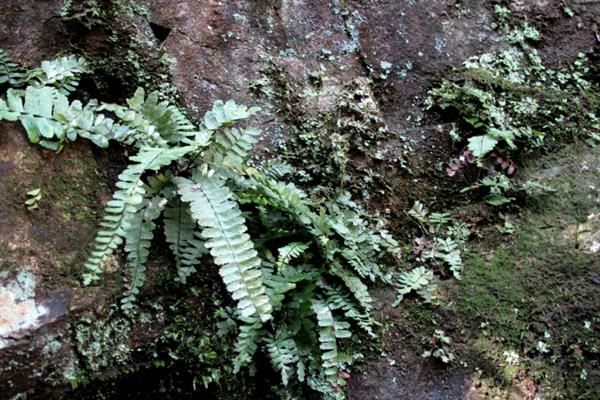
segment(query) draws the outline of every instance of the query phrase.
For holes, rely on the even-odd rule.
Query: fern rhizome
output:
[[[134,149],[129,165],[119,176],[112,199],[107,203],[91,253],[85,264],[84,282],[89,285],[98,280],[109,262],[121,263],[113,255],[122,246],[126,255],[123,268],[127,286],[121,301],[123,310],[134,311],[136,295],[143,289],[146,265],[157,227],[164,227],[164,236],[174,257],[176,279],[182,283],[191,275],[215,266],[235,305],[231,317],[237,336],[234,370],[252,366],[255,354],[260,351],[268,355],[283,384],[304,382],[327,398],[342,398],[348,367],[356,355],[345,353],[343,341],[359,331],[374,337],[374,322],[371,317],[372,303],[365,281],[390,283],[379,263],[398,251],[397,243],[383,231],[369,230],[366,218],[346,196],[328,203],[315,204],[296,186],[282,181],[290,166],[272,163],[255,168],[248,167],[245,160],[259,134],[259,130],[239,125],[260,110],[233,103],[217,101],[196,126],[174,106],[160,100],[157,93],[146,94],[141,88],[123,105],[70,100],[80,75],[86,68],[83,60],[71,56],[43,63],[41,68],[28,71],[12,61],[0,50],[0,84],[8,88],[4,99],[0,98],[0,120],[20,121],[32,142],[57,151],[80,136],[104,148],[114,140]]]

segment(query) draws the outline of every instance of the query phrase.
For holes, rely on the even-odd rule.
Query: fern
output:
[[[115,137],[122,128],[104,115],[93,113],[94,102],[84,108],[81,102],[77,101],[69,103],[67,97],[50,87],[37,87],[28,86],[24,93],[10,88],[7,92],[6,101],[0,98],[0,120],[20,121],[27,132],[29,140],[51,150],[60,150],[66,142],[75,140],[79,136],[89,139],[100,147],[107,147],[109,139]]]
[[[372,299],[368,292],[368,288],[360,279],[349,272],[342,268],[338,265],[333,268],[333,273],[339,277],[344,283],[349,290],[353,295],[358,302],[365,310],[370,311],[372,307]]]
[[[335,390],[346,383],[339,372],[344,370],[345,365],[351,362],[351,358],[339,350],[337,340],[351,337],[351,333],[349,330],[350,325],[346,322],[336,320],[333,315],[328,305],[316,299],[313,303],[313,308],[317,318],[319,328],[319,339],[321,352],[322,372]]]
[[[241,367],[251,364],[254,355],[258,349],[258,345],[265,333],[262,322],[256,317],[247,317],[240,317],[243,323],[239,329],[239,334],[235,346],[235,350],[237,354],[234,360],[234,372],[238,373]]]
[[[164,200],[159,197],[155,197],[146,204],[142,211],[134,215],[128,222],[129,226],[125,229],[125,237],[126,241],[125,250],[128,254],[127,258],[128,262],[128,266],[132,271],[132,276],[128,287],[122,301],[122,306],[125,310],[133,308],[135,298],[145,281],[145,267],[149,254],[149,250],[156,226],[154,222],[160,215],[164,206]]]
[[[166,239],[175,257],[178,276],[179,280],[184,284],[190,275],[196,272],[195,268],[200,262],[203,255],[207,253],[203,243],[196,230],[196,225],[190,213],[189,208],[182,203],[178,197],[166,209],[164,215],[164,230]]]
[[[231,200],[231,193],[222,180],[216,177],[202,174],[196,174],[195,182],[181,177],[176,179],[180,194],[183,200],[190,203],[192,215],[202,229],[202,236],[207,239],[205,246],[210,249],[210,253],[214,258],[216,264],[222,266],[219,271],[233,298],[239,301],[238,306],[243,317],[250,317],[256,315],[263,321],[270,320],[272,307],[268,298],[265,293],[260,266],[260,261],[248,234],[244,219],[236,203]]]
[[[428,302],[435,300],[435,294],[437,287],[436,279],[432,271],[422,267],[417,267],[410,271],[402,273],[398,279],[397,292],[398,296],[395,305],[399,304],[404,298],[408,294],[414,291],[416,292]]]
[[[324,282],[320,282],[319,285],[324,288],[324,290],[327,296],[326,300],[329,305],[331,310],[334,311],[339,309],[343,310],[346,317],[352,320],[372,338],[376,338],[377,336],[373,329],[376,323],[367,312],[360,311],[359,309],[339,285],[329,285]]]
[[[206,113],[203,120],[203,125],[208,129],[214,131],[224,127],[226,127],[240,120],[246,119],[258,112],[261,108],[255,107],[248,108],[248,106],[236,104],[232,99],[224,103],[221,101],[215,101],[212,110]]]
[[[127,261],[125,269],[126,287],[121,300],[122,308],[131,312],[145,281],[146,268],[160,216],[164,227],[164,236],[174,257],[174,278],[184,284],[202,261],[206,268],[216,267],[236,307],[228,308],[230,317],[219,330],[221,335],[236,335],[232,369],[255,368],[253,361],[259,352],[269,357],[284,386],[302,382],[330,398],[343,398],[344,370],[353,359],[340,350],[339,341],[352,337],[351,330],[358,327],[374,338],[376,322],[371,318],[372,299],[363,280],[389,282],[382,265],[387,255],[397,256],[397,244],[385,231],[377,232],[369,227],[369,218],[345,195],[327,204],[315,204],[295,185],[280,180],[292,170],[289,165],[272,162],[256,169],[245,166],[245,161],[259,134],[259,130],[237,126],[239,122],[252,116],[259,109],[217,100],[197,127],[176,107],[159,99],[159,94],[138,89],[126,105],[71,102],[67,96],[76,88],[79,75],[86,70],[82,59],[68,57],[43,64],[41,68],[19,75],[20,68],[0,52],[0,77],[12,86],[0,100],[0,119],[21,122],[31,142],[59,151],[69,142],[81,136],[105,148],[111,140],[131,146],[130,164],[119,176],[112,199],[108,201],[91,253],[85,264],[84,282],[88,284],[98,279],[116,250],[123,245]],[[354,336],[357,344],[362,336]],[[449,258],[453,251],[444,252]]]
[[[256,141],[256,137],[261,133],[258,129],[250,128],[243,130],[233,129],[225,129],[215,135],[212,143],[207,152],[207,156],[210,157],[212,162],[223,165],[234,167],[241,167],[246,157]]]
[[[0,85],[7,83],[11,86],[15,87],[19,85],[25,76],[25,72],[22,67],[18,64],[12,61],[8,55],[4,50],[0,49]]]
[[[277,266],[279,270],[286,268],[291,260],[299,257],[309,248],[308,244],[300,242],[292,242],[278,249],[278,255]]]
[[[53,86],[62,94],[67,95],[76,90],[79,83],[80,75],[87,72],[87,64],[85,59],[72,56],[65,56],[55,60],[45,61],[41,62],[41,67],[30,72],[26,82],[36,87]]]
[[[140,209],[143,203],[146,192],[142,178],[144,172],[159,169],[178,159],[191,151],[193,147],[183,147],[179,148],[167,149],[154,148],[144,149],[137,155],[130,157],[130,161],[135,162],[119,175],[119,180],[116,185],[118,189],[114,194],[112,200],[108,202],[103,219],[100,225],[101,229],[96,236],[94,249],[84,265],[90,271],[84,275],[84,282],[87,284],[99,278],[99,274],[102,270],[102,264],[106,262],[118,246],[122,244],[131,220]]]
[[[290,337],[290,333],[286,325],[281,325],[277,332],[276,336],[270,335],[265,338],[266,347],[272,363],[276,371],[280,372],[282,381],[285,386],[287,386],[297,364],[300,360],[296,343],[294,339]]]

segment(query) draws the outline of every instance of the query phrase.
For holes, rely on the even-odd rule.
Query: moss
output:
[[[598,285],[590,277],[600,273],[596,255],[585,249],[577,247],[572,228],[587,220],[587,216],[598,211],[597,188],[600,184],[597,173],[599,166],[598,151],[574,147],[540,161],[527,175],[541,179],[558,192],[532,204],[522,212],[516,233],[509,242],[490,244],[482,243],[465,267],[465,276],[456,293],[457,318],[463,321],[476,336],[475,343],[478,350],[497,365],[504,363],[503,351],[514,350],[523,358],[519,369],[527,369],[547,393],[568,398],[592,399],[590,393],[596,392],[600,386],[600,365],[597,358],[600,353],[600,329],[597,312],[600,307],[600,300],[596,294]],[[512,382],[516,372],[503,366],[494,376],[500,382]],[[540,172],[540,164],[550,167]]]

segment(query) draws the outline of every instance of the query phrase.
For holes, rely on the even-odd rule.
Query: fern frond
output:
[[[277,268],[281,270],[285,268],[290,262],[290,261],[299,257],[309,248],[308,244],[300,242],[292,242],[287,245],[280,248],[278,250]]]
[[[192,216],[202,229],[202,236],[207,240],[205,244],[214,258],[215,263],[221,267],[219,272],[233,298],[238,301],[238,308],[243,317],[257,316],[263,321],[268,321],[271,317],[272,306],[265,292],[260,266],[261,262],[257,255],[250,237],[246,232],[247,228],[238,206],[231,198],[232,194],[221,179],[216,176],[197,174],[195,181],[182,178],[175,178],[182,200],[190,203]]]
[[[369,278],[373,282],[382,275],[379,265],[371,261],[372,258],[363,259],[362,255],[358,248],[346,248],[341,251],[342,255],[346,260],[360,276],[364,278]]]
[[[315,236],[327,235],[329,232],[329,225],[326,219],[312,212],[308,205],[307,196],[304,192],[291,183],[283,183],[265,176],[256,169],[248,168],[244,171],[252,180],[249,190],[256,190],[263,196],[265,201],[273,207],[290,215],[299,223],[308,227]]]
[[[442,239],[435,237],[435,243],[443,253],[437,258],[440,258],[447,263],[456,279],[461,280],[461,273],[463,264],[460,250],[458,249],[458,245],[453,239],[449,238]]]
[[[400,275],[397,286],[397,292],[398,296],[395,305],[399,304],[407,294],[414,291],[421,295],[425,300],[429,302],[435,299],[435,292],[437,288],[436,280],[433,271],[427,269],[423,267],[417,267],[410,271],[404,272]]]
[[[240,130],[233,128],[226,128],[215,133],[211,144],[205,153],[205,156],[208,161],[221,165],[233,167],[241,167],[249,152],[252,148],[260,133],[260,130],[253,128],[242,129]]]
[[[351,337],[350,326],[347,322],[338,321],[334,318],[330,308],[327,304],[319,300],[313,301],[313,309],[317,317],[319,329],[319,338],[321,354],[322,371],[327,381],[331,384],[333,389],[337,389],[345,383],[339,372],[343,370],[345,365],[351,361],[350,357],[342,353],[338,348],[337,340]]]
[[[292,173],[294,169],[291,165],[285,162],[277,160],[273,160],[266,163],[260,167],[260,170],[263,175],[269,177],[269,178],[278,180]]]
[[[372,308],[372,299],[369,293],[366,285],[357,277],[348,271],[347,271],[338,265],[336,265],[332,268],[332,272],[342,280],[347,288],[358,302],[365,310],[370,311]]]
[[[181,282],[185,283],[188,277],[196,271],[195,267],[200,263],[201,256],[207,253],[207,251],[199,237],[196,228],[196,224],[192,218],[188,206],[183,204],[178,197],[166,208],[164,215],[164,230],[166,239],[175,257],[178,277]]]
[[[327,296],[326,301],[332,311],[340,309],[344,311],[344,315],[348,318],[352,320],[370,336],[376,338],[377,336],[373,330],[374,326],[378,324],[371,317],[368,312],[361,312],[354,302],[340,286],[336,285],[329,285],[322,281],[318,285],[323,288]]]
[[[265,334],[262,323],[258,317],[249,317],[247,318],[243,316],[239,318],[244,322],[239,328],[239,333],[236,341],[235,348],[237,355],[234,360],[234,373],[237,373],[243,367],[251,364],[252,359],[258,348],[258,346]]]
[[[103,219],[100,224],[101,229],[97,234],[95,241],[95,247],[90,256],[85,263],[85,267],[89,272],[83,277],[86,284],[97,279],[102,270],[102,264],[106,262],[118,246],[122,243],[131,220],[140,209],[144,201],[145,191],[142,176],[145,171],[157,170],[182,157],[193,149],[192,147],[183,147],[170,149],[150,148],[144,149],[138,154],[130,157],[131,164],[119,175],[119,179],[116,185],[118,189],[113,195],[112,200],[108,202]]]
[[[32,70],[28,77],[28,83],[36,87],[53,86],[62,94],[67,95],[74,91],[79,84],[80,75],[88,71],[86,60],[72,55],[48,61],[43,61],[40,68]]]
[[[265,338],[266,348],[271,360],[271,362],[275,370],[281,374],[282,383],[287,386],[294,371],[294,364],[298,364],[299,358],[298,349],[295,341],[290,335],[287,326],[285,324],[280,325],[275,336],[269,335]]]
[[[211,111],[206,112],[203,119],[203,123],[206,128],[213,131],[230,125],[238,121],[249,118],[261,109],[257,107],[248,108],[248,106],[236,104],[232,99],[224,103],[218,100],[213,103],[213,107]]]
[[[127,289],[121,303],[124,310],[133,309],[135,298],[145,281],[145,273],[149,250],[156,226],[154,222],[160,215],[164,207],[165,200],[159,197],[156,197],[146,203],[144,208],[135,214],[129,219],[128,224],[124,231],[126,244],[125,245],[125,251],[127,254],[128,268],[132,270],[132,275]]]
[[[67,97],[50,87],[38,87],[28,86],[24,92],[11,89],[7,91],[6,101],[0,98],[0,120],[20,121],[25,129],[31,142],[38,143],[44,147],[54,150],[60,150],[66,141],[74,141],[78,135],[90,140],[100,147],[108,147],[108,140],[118,135],[123,128],[101,114],[95,114],[95,103],[91,102],[84,108],[81,102],[77,101],[69,103]]]
[[[12,61],[8,54],[4,50],[0,49],[0,85],[7,83],[11,86],[15,87],[21,85],[22,81],[25,76],[25,70],[18,64]]]

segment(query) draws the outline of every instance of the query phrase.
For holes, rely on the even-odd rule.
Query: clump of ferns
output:
[[[160,225],[175,259],[177,280],[183,283],[193,274],[216,266],[227,290],[236,303],[221,334],[236,332],[234,370],[252,366],[255,354],[260,351],[268,355],[283,384],[304,382],[328,398],[341,398],[353,355],[344,353],[340,342],[360,332],[374,338],[376,324],[371,317],[372,301],[365,282],[391,282],[382,264],[397,254],[398,245],[385,231],[370,228],[366,218],[348,198],[316,205],[297,187],[282,180],[291,167],[271,162],[257,168],[247,167],[245,160],[260,132],[253,127],[241,127],[241,123],[260,110],[233,103],[217,101],[196,127],[173,105],[160,101],[157,93],[146,94],[141,88],[124,105],[100,103],[94,100],[85,105],[68,99],[65,84],[75,87],[81,67],[61,72],[64,79],[42,80],[32,86],[17,76],[6,93],[6,100],[0,98],[0,120],[20,121],[32,141],[58,151],[80,135],[105,148],[111,140],[128,145],[134,150],[127,168],[119,175],[114,194],[107,203],[91,253],[85,264],[84,283],[89,284],[98,281],[119,248],[123,247],[126,254],[127,287],[121,301],[124,310],[134,310],[136,295],[143,289],[151,246]],[[12,74],[20,67],[13,63],[9,65]],[[57,59],[55,69],[67,65]]]

